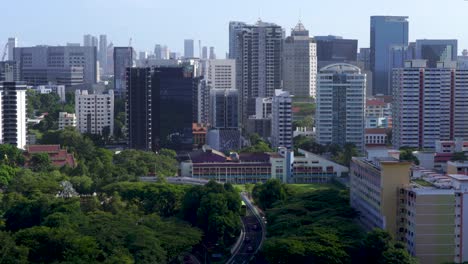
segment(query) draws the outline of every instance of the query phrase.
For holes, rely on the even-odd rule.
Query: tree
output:
[[[417,165],[419,165],[420,164],[419,159],[413,154],[414,148],[402,147],[400,149],[400,155],[399,157],[400,161],[408,161],[412,162]]]
[[[26,263],[28,263],[27,256],[28,258],[28,248],[26,247],[17,245],[14,239],[10,234],[6,232],[0,231],[0,263],[3,264]]]
[[[468,160],[468,159],[465,154],[464,152],[455,152],[452,157],[451,160],[452,161],[464,161]]]
[[[51,170],[52,168],[52,163],[47,153],[36,153],[31,156],[30,163],[30,167],[33,171],[38,172],[46,172]]]
[[[0,144],[0,163],[1,163],[14,167],[20,166],[24,165],[25,159],[21,150],[19,150],[16,146],[9,144]]]
[[[76,176],[70,178],[70,182],[71,182],[74,188],[78,193],[83,194],[91,194],[93,191],[93,187],[92,189],[93,184],[93,180],[90,177],[86,176]]]
[[[285,199],[286,195],[286,191],[285,187],[283,183],[276,179],[269,179],[266,183],[262,184],[258,184],[254,186],[253,192],[253,196],[256,202],[262,209],[266,209],[271,208],[276,201]]]
[[[359,155],[358,151],[356,147],[353,143],[346,143],[344,146],[343,150],[338,156],[337,161],[342,164],[349,167],[352,157],[358,156]]]
[[[15,169],[9,166],[4,164],[0,164],[0,188],[4,188],[4,187],[8,186],[8,185],[15,175],[16,173]]]

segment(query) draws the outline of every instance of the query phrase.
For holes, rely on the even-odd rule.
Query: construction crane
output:
[[[8,46],[8,42],[7,42],[4,47],[1,59],[1,61],[5,61],[5,58],[7,53],[7,49],[9,45]]]

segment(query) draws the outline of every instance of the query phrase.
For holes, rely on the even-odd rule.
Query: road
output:
[[[246,215],[242,220],[245,230],[245,237],[241,244],[239,250],[231,258],[226,264],[247,264],[251,260],[261,247],[265,238],[265,232],[266,228],[263,222],[262,217],[258,211],[255,207],[245,195],[244,192],[241,196],[247,206]]]

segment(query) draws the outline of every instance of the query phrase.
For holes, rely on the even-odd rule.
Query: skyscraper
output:
[[[389,57],[390,47],[394,45],[402,45],[404,46],[408,45],[408,21],[406,16],[371,16],[370,21],[370,62],[371,70],[373,73],[373,95],[378,94],[391,95],[392,93],[391,89],[390,74],[391,70],[389,62]]]
[[[17,41],[18,42],[17,38],[13,37],[9,37],[11,38],[8,38],[8,44],[7,42],[8,48],[8,60],[11,61],[13,60],[14,56],[14,47],[15,49],[18,45]]]
[[[114,47],[113,59],[114,61],[114,91],[118,97],[125,97],[126,81],[126,68],[133,66],[133,47]]]
[[[283,31],[281,27],[272,23],[267,23],[259,20],[255,25],[247,25],[242,28],[237,36],[237,42],[236,73],[237,87],[240,91],[241,119],[241,124],[245,125],[248,116],[255,114],[255,98],[260,97],[273,97],[275,89],[281,88],[281,50],[283,35]]]
[[[194,56],[194,40],[192,39],[185,39],[184,42],[184,57],[187,58],[193,58]]]
[[[366,77],[357,66],[343,63],[339,63],[326,66],[318,72],[316,124],[317,128],[317,141],[321,144],[336,144],[343,146],[347,143],[353,143],[358,149],[363,150],[364,146],[364,126],[365,104]]]
[[[223,129],[226,128],[239,128],[238,119],[238,96],[239,98],[238,90],[234,89],[210,89],[210,126],[213,128]]]
[[[273,147],[284,147],[291,150],[293,145],[292,116],[292,100],[291,96],[289,92],[277,89],[272,99],[272,104],[271,108],[272,112],[271,131],[271,142]]]
[[[309,32],[300,21],[291,32],[291,36],[286,38],[283,45],[283,86],[285,91],[289,91],[292,95],[296,96],[307,97],[311,96],[315,97],[317,68],[317,52],[316,45],[313,39],[309,37]]]
[[[427,68],[425,60],[413,60],[405,63],[405,68],[393,69],[393,89],[394,95],[393,110],[393,145],[398,148],[405,146],[416,148],[433,149],[437,140],[453,140],[457,138],[468,138],[468,119],[466,114],[468,110],[468,69],[456,69],[456,62],[444,62],[438,63],[437,68]]]
[[[99,40],[99,50],[98,54],[99,62],[100,67],[102,70],[101,74],[107,74],[107,67],[108,69],[107,62],[107,36],[105,35],[100,35]]]
[[[199,78],[193,78],[193,70],[189,67],[163,67],[151,68],[127,68],[127,118],[129,142],[130,148],[149,150],[157,150],[161,148],[169,148],[177,150],[183,150],[192,149],[193,144],[192,127],[194,116],[194,92],[198,87]]]
[[[214,47],[210,47],[209,49],[210,51],[209,55],[209,59],[212,60],[216,59],[216,55],[215,52]]]
[[[0,143],[5,144],[11,144],[23,150],[26,145],[26,135],[27,131],[26,116],[26,92],[27,88],[25,84],[14,82],[2,82],[0,85],[0,107],[1,111],[0,132]]]
[[[98,47],[98,40],[96,36],[93,36],[88,34],[83,36],[83,46],[88,47]]]
[[[232,21],[230,22],[229,23],[229,59],[236,59],[238,55],[237,52],[238,46],[238,42],[237,37],[238,39],[238,34],[247,24],[243,22]]]
[[[206,62],[207,68],[205,78],[207,81],[207,85],[215,89],[236,89],[236,61],[232,59],[221,59],[211,60],[211,59]]]
[[[154,49],[154,53],[155,59],[160,60],[158,59],[162,59],[162,46],[160,44],[156,44]]]
[[[343,39],[342,37],[329,35],[330,36],[315,36],[314,39],[316,41],[317,49],[317,60],[320,62],[324,62],[323,65],[329,64],[335,62],[353,62],[357,60],[357,52],[358,40],[352,39]]]
[[[457,39],[440,40],[436,39],[422,39],[420,40],[416,40],[416,59],[422,59],[427,60],[427,68],[433,68],[437,67],[437,62],[457,61]]]
[[[208,59],[208,49],[205,45],[202,49],[202,55],[201,59],[206,59],[204,60]]]

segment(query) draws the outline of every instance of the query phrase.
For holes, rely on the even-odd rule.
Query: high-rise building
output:
[[[236,89],[236,61],[232,59],[219,59],[211,60],[211,59],[207,61],[207,68],[205,78],[207,81],[207,85],[212,88],[219,89]]]
[[[352,39],[343,39],[342,37],[329,35],[330,36],[315,36],[314,39],[316,41],[317,49],[317,60],[324,63],[323,65],[329,64],[333,62],[350,62],[357,61],[358,40]]]
[[[245,25],[237,35],[237,42],[236,73],[237,89],[240,89],[241,123],[243,125],[250,115],[255,114],[255,98],[260,97],[273,97],[275,89],[281,89],[281,49],[283,37],[283,29],[278,25],[271,23],[267,23],[259,20],[255,25]]]
[[[434,39],[423,39],[419,40],[416,40],[416,59],[422,59],[427,60],[427,68],[436,68],[438,62],[457,61],[457,40],[455,39],[442,40]]]
[[[108,65],[107,54],[108,50],[107,49],[107,36],[105,35],[100,35],[99,40],[99,65],[102,70],[101,73],[103,75],[107,74],[107,67],[108,69],[107,63]]]
[[[462,69],[456,69],[456,62],[438,63],[438,68],[426,68],[426,60],[413,60],[405,63],[405,68],[393,69],[393,89],[394,95],[393,110],[393,145],[398,148],[405,146],[414,148],[433,149],[437,140],[452,140],[456,138],[468,139],[468,118],[466,114],[468,110],[468,70]]]
[[[238,99],[239,97],[238,90],[234,89],[211,89],[210,94],[210,126],[213,128],[239,128],[238,117]]]
[[[202,55],[201,59],[206,59],[204,60],[208,59],[208,49],[205,45],[202,49]]]
[[[292,95],[301,97],[308,96],[315,97],[317,69],[317,51],[316,44],[313,39],[309,37],[309,32],[300,21],[291,32],[291,36],[286,38],[283,44],[283,86],[284,90],[289,91]]]
[[[184,42],[184,57],[187,58],[194,58],[194,40],[192,39],[185,39]]]
[[[216,59],[216,56],[215,52],[214,47],[210,47],[209,50],[210,51],[209,54],[209,59],[212,60]]]
[[[133,67],[133,47],[114,47],[113,59],[114,63],[114,90],[117,96],[121,97],[125,97],[126,81],[126,68]]]
[[[357,58],[359,62],[361,62],[363,66],[363,70],[367,71],[370,70],[370,48],[360,48],[359,51]]]
[[[11,144],[23,150],[27,144],[26,139],[27,130],[26,115],[26,85],[18,82],[2,82],[0,85],[0,107],[1,111],[0,132],[0,144]]]
[[[88,47],[98,47],[98,40],[96,36],[94,36],[87,34],[88,35],[84,35],[83,40],[83,46]]]
[[[8,44],[7,42],[8,50],[8,60],[11,61],[14,59],[14,48],[18,47],[18,42],[17,38],[13,37],[9,37],[11,38],[8,38]]]
[[[114,95],[113,90],[109,90],[107,94],[88,94],[88,90],[75,90],[75,112],[77,120],[77,128],[82,133],[96,134],[105,135],[105,134],[112,135],[114,130]]]
[[[67,127],[76,127],[76,115],[75,113],[59,112],[59,120],[58,124],[59,130],[62,130],[66,128]]]
[[[272,99],[272,103],[271,140],[272,146],[276,148],[279,147],[284,147],[291,150],[293,146],[292,113],[292,100],[291,96],[289,92],[277,89]]]
[[[20,81],[20,76],[18,66],[20,64],[15,61],[0,61],[0,82],[5,82],[3,81],[12,82],[16,82]]]
[[[162,59],[162,46],[160,44],[156,44],[154,49],[154,53],[155,59],[160,60],[158,59]]]
[[[408,21],[406,16],[371,16],[370,21],[370,67],[373,74],[373,95],[379,94],[390,95],[392,94],[390,76],[392,69],[389,62],[389,57],[390,47],[394,45],[399,45],[408,46]]]
[[[353,143],[358,149],[363,150],[364,144],[364,134],[366,77],[357,66],[343,63],[338,63],[327,66],[321,69],[318,74],[316,123],[317,129],[317,141],[321,144],[336,144],[343,146],[348,143]]]
[[[193,70],[189,67],[161,67],[151,68],[127,68],[127,116],[129,147],[131,148],[147,150],[156,150],[162,148],[169,148],[177,150],[183,150],[192,149],[193,143],[192,126],[194,119],[194,108],[196,105],[194,98],[195,91],[198,89],[198,78],[193,78]]]
[[[229,23],[229,55],[228,59],[236,59],[238,56],[238,33],[242,31],[242,30],[247,24],[243,22],[232,21],[230,22]]]
[[[97,47],[67,46],[36,46],[34,47],[23,47],[14,49],[14,60],[19,62],[20,78],[28,84],[33,86],[46,84],[50,82],[70,86],[84,83],[89,86],[96,83],[98,79],[97,58]]]

